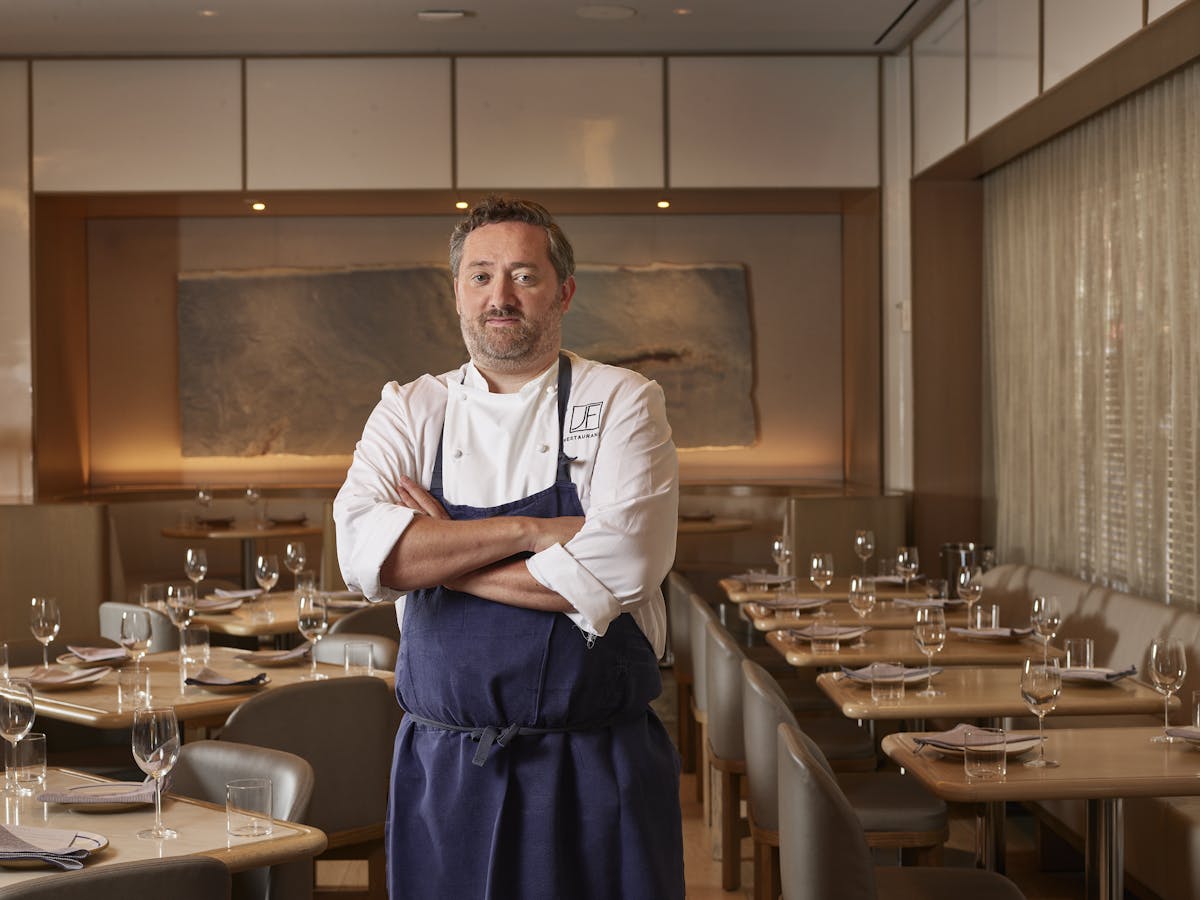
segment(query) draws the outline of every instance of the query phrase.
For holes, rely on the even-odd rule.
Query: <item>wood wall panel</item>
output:
[[[847,196],[842,216],[843,424],[844,477],[848,483],[877,488],[882,487],[882,390],[881,199],[878,190]]]

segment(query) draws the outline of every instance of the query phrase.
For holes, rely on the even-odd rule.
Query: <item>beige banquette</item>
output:
[[[1094,584],[1069,576],[1026,565],[1001,565],[986,573],[983,602],[1000,604],[1002,625],[1028,624],[1033,596],[1057,595],[1064,619],[1053,643],[1060,647],[1066,638],[1091,637],[1094,642],[1095,665],[1123,669],[1136,664],[1140,679],[1147,681],[1148,647],[1153,638],[1169,636],[1183,641],[1188,652],[1189,672],[1180,696],[1185,702],[1171,714],[1173,723],[1187,724],[1192,689],[1200,689],[1200,613]],[[1126,879],[1167,900],[1190,900],[1200,895],[1200,797],[1128,799],[1124,801]],[[1038,804],[1044,822],[1078,846],[1086,832],[1082,801],[1057,801]],[[1052,713],[1046,722],[1051,726],[1055,717]],[[1139,725],[1154,721],[1141,717]]]

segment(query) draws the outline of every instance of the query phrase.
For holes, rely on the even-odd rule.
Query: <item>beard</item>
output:
[[[515,370],[528,362],[557,352],[561,341],[562,309],[557,305],[550,308],[539,318],[530,319],[513,307],[494,308],[474,318],[460,317],[460,325],[463,339],[472,359],[499,370]],[[499,328],[487,325],[488,321],[496,318],[515,318],[517,322]]]

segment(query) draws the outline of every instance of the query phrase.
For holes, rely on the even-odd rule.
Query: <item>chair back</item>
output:
[[[310,763],[317,778],[306,822],[330,834],[383,823],[386,813],[393,742],[401,714],[388,684],[379,678],[357,675],[283,686],[251,697],[229,716],[218,740],[274,748],[298,755]]]
[[[675,570],[668,574],[667,585],[667,598],[671,645],[673,656],[673,669],[676,679],[688,683],[692,683],[694,676],[691,650],[689,597],[694,591],[689,581]]]
[[[697,593],[690,593],[689,598],[689,642],[692,654],[693,676],[693,700],[698,711],[703,714],[707,715],[707,679],[706,675],[707,623],[711,621],[719,624],[716,615],[708,604]]]
[[[0,889],[0,897],[24,900],[128,900],[132,898],[169,898],[173,900],[228,900],[231,896],[231,877],[227,866],[219,860],[203,856],[185,856],[139,860],[46,875]]]
[[[400,631],[395,602],[378,602],[353,611],[333,622],[330,628],[330,634],[345,632],[357,634],[374,634],[396,641],[400,641]]]
[[[801,731],[790,724],[780,724],[777,734],[779,797],[779,831],[782,887],[785,900],[875,900],[877,893],[873,863],[860,820],[831,775],[811,753]]]
[[[100,636],[119,643],[122,615],[127,612],[143,611],[149,614],[151,625],[151,645],[150,652],[158,652],[179,649],[179,632],[165,613],[159,610],[130,603],[110,601],[101,603],[99,607]]]
[[[345,659],[345,645],[349,643],[366,643],[371,645],[372,649],[373,666],[376,671],[391,671],[395,668],[399,645],[396,640],[376,634],[344,632],[328,634],[317,643],[315,653],[318,662],[343,666]]]
[[[326,500],[323,505],[322,516],[322,547],[319,568],[320,589],[328,591],[343,591],[348,589],[342,576],[337,555],[336,527],[333,516],[333,500]]]
[[[705,665],[708,723],[708,742],[714,755],[720,759],[742,761],[746,755],[743,727],[743,709],[741,665],[745,656],[740,646],[717,621],[709,620],[706,625],[707,640]]]

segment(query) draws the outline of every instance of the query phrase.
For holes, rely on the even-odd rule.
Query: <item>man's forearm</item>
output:
[[[480,520],[460,521],[419,516],[410,523],[381,566],[381,583],[400,592],[438,585],[530,549],[530,531],[523,517],[500,517]]]
[[[465,574],[445,585],[451,589],[468,593],[506,605],[553,612],[572,612],[575,608],[559,594],[543,586],[533,578],[523,560],[509,560]]]

